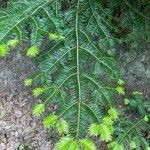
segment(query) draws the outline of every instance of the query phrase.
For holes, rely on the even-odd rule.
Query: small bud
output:
[[[43,119],[43,123],[45,128],[50,128],[54,126],[57,122],[58,121],[58,117],[57,116],[52,114],[53,115],[50,115],[46,117]]]
[[[32,85],[33,80],[31,79],[25,79],[24,81],[24,85],[28,87]]]
[[[57,40],[58,38],[59,37],[55,34],[50,33],[49,35],[49,39],[52,40]]]
[[[43,88],[37,87],[39,88],[35,88],[33,91],[33,95],[35,98],[39,96],[44,92]]]
[[[133,95],[143,95],[143,93],[141,92],[135,91],[134,90]]]
[[[44,104],[36,104],[33,109],[32,111],[34,116],[38,116],[37,117],[39,116],[44,112],[45,108]]]
[[[121,95],[124,95],[125,94],[124,89],[123,87],[119,86],[116,88],[117,92]]]
[[[7,45],[5,44],[1,44],[0,47],[0,57],[4,57],[5,56],[9,53],[9,49]]]
[[[150,121],[149,120],[148,116],[144,116],[144,121],[146,122]]]
[[[148,146],[147,145],[146,150],[150,150],[150,147]]]
[[[124,104],[127,105],[130,103],[129,99],[125,98],[124,100]]]
[[[27,56],[33,58],[31,57],[36,57],[39,53],[39,51],[37,47],[38,46],[33,45],[35,46],[33,46],[28,49],[26,54]]]
[[[19,44],[19,40],[17,39],[12,40],[8,41],[7,45],[14,48]]]
[[[136,149],[136,145],[134,141],[131,141],[130,145],[131,149]]]
[[[119,86],[120,85],[124,85],[124,81],[120,79],[118,81]]]
[[[64,133],[68,133],[69,129],[69,125],[68,124],[65,120],[61,119],[57,122],[57,129],[60,134]]]
[[[113,121],[111,117],[107,116],[103,118],[103,123],[107,125],[112,125],[113,123]]]
[[[64,36],[51,33],[49,35],[49,39],[52,40],[57,40],[55,41],[60,40],[64,40],[65,39]]]
[[[64,36],[60,35],[59,38],[59,40],[64,40],[66,38]]]
[[[120,113],[116,110],[118,109],[112,108],[111,107],[108,111],[108,113],[111,119],[116,120],[118,118],[119,114]]]

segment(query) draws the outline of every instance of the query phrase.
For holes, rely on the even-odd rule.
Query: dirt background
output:
[[[130,93],[129,94],[133,92],[134,91],[138,91],[143,93],[145,100],[150,100],[150,43],[146,42],[142,41],[139,41],[139,49],[132,49],[130,51],[128,45],[123,45],[123,44],[117,47],[118,59],[119,64],[121,69],[121,73],[125,82],[126,91]]]
[[[23,47],[21,47],[16,50],[11,51],[10,55],[3,59],[0,59],[0,150],[30,150],[28,149],[35,150],[52,150],[52,142],[48,140],[48,136],[42,125],[41,120],[33,117],[31,111],[31,109],[35,101],[32,96],[28,89],[23,86],[23,80],[31,74],[35,69],[35,67],[33,63],[29,58],[25,57],[25,52]]]
[[[25,57],[24,47],[21,47],[16,50],[11,51],[10,55],[4,59],[0,59],[0,150],[19,150],[23,149],[30,150],[28,149],[35,150],[53,150],[53,143],[49,140],[48,135],[42,126],[41,119],[34,118],[31,113],[31,109],[35,101],[32,96],[29,89],[25,88],[22,81],[35,71],[36,68],[34,64],[29,58]],[[118,46],[118,59],[121,69],[126,85],[126,89],[130,92],[136,90],[140,91],[144,93],[144,97],[148,100],[150,99],[150,45],[141,44],[143,45],[136,51],[128,51],[125,46]]]

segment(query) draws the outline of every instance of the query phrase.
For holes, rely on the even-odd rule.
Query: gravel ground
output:
[[[139,42],[139,49],[135,50],[127,50],[127,48],[122,46],[118,47],[119,57],[118,55],[119,60],[118,60],[120,65],[122,74],[126,84],[126,88],[128,91],[129,92],[138,91],[142,92],[146,100],[150,100],[150,43],[147,43],[143,41],[142,40],[140,44]]]
[[[43,128],[41,121],[41,119],[35,119],[32,115],[31,110],[34,100],[30,93],[29,93],[28,89],[23,87],[23,80],[35,70],[35,68],[31,60],[25,57],[24,52],[22,46],[19,51],[15,51],[15,50],[6,58],[0,60],[0,150],[19,150],[23,149],[34,150],[52,150],[52,142],[48,140],[46,132]]]

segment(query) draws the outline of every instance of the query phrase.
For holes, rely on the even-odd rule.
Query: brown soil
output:
[[[24,48],[20,47],[18,51],[14,51],[6,58],[0,60],[0,149],[3,150],[19,150],[23,149],[34,150],[52,150],[53,148],[52,143],[47,137],[46,131],[44,129],[42,125],[41,120],[33,117],[31,112],[31,108],[33,107],[34,100],[35,101],[29,92],[29,90],[23,86],[23,80],[35,70],[35,68],[33,62],[29,59],[24,56]]]

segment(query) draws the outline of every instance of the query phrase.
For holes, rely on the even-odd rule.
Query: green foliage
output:
[[[103,123],[107,125],[112,125],[113,123],[113,121],[111,117],[107,116],[105,118],[104,116]]]
[[[131,97],[126,98],[128,103],[129,104],[122,108],[122,114],[126,114],[130,112],[131,110],[132,114],[136,114],[136,118],[137,117],[136,119],[132,119],[132,118],[124,116],[124,115],[117,121],[122,122],[122,126],[121,124],[117,127],[116,128],[117,131],[121,131],[119,135],[119,138],[117,138],[120,144],[129,142],[132,149],[137,149],[142,147],[142,148],[146,149],[146,146],[147,148],[149,144],[147,139],[143,137],[143,132],[148,133],[150,126],[148,125],[149,121],[150,120],[147,120],[149,117],[148,109],[150,105],[149,101],[144,100],[143,95],[141,92],[135,91],[137,92],[133,92],[133,95],[129,96]],[[140,118],[141,119],[137,119],[138,118]]]
[[[65,120],[61,119],[60,119],[57,124],[57,129],[60,134],[65,133],[67,134],[69,131],[69,126],[67,122]]]
[[[117,119],[119,114],[117,110],[113,108],[110,108],[108,111],[109,116],[107,116],[103,118],[103,122],[100,124],[95,123],[91,124],[90,128],[89,129],[90,135],[96,136],[100,135],[100,137],[102,141],[106,141],[107,142],[112,140],[112,136],[114,132],[114,125],[113,127],[114,120],[116,120]]]
[[[25,79],[24,81],[24,85],[28,87],[32,85],[33,80],[31,79]]]
[[[60,139],[60,140],[56,145],[56,149],[61,150],[79,150],[79,146],[77,142],[73,140],[75,139],[68,137],[64,137]]]
[[[149,145],[147,148],[146,146],[146,150],[150,150],[150,149]]]
[[[148,122],[149,120],[148,116],[144,116],[144,121]]]
[[[6,56],[9,52],[8,46],[5,44],[1,44],[0,47],[0,57],[2,57]]]
[[[129,99],[125,98],[124,101],[125,105],[128,105],[130,103]]]
[[[126,107],[126,111],[132,110],[133,111],[137,111],[141,117],[142,115],[143,119],[145,117],[145,120],[149,115],[147,111],[150,106],[150,102],[145,100],[142,93],[137,91],[136,91],[129,97],[131,98],[127,98],[125,99],[128,105]],[[148,116],[146,117],[144,116]]]
[[[19,44],[19,40],[18,39],[15,39],[8,41],[7,45],[13,48],[14,48]]]
[[[39,87],[35,88],[33,91],[33,95],[35,98],[39,96],[44,92],[43,88]]]
[[[100,136],[102,141],[106,141],[107,142],[112,140],[112,135],[113,133],[112,126],[109,126],[105,124],[100,124]]]
[[[119,86],[116,88],[116,90],[120,95],[124,95],[125,94],[124,89],[123,87]]]
[[[52,114],[53,115],[50,115],[44,118],[43,123],[45,128],[52,128],[56,123],[58,119],[58,117],[57,116]]]
[[[118,83],[120,86],[123,85],[124,85],[124,81],[120,79],[119,78]]]
[[[119,114],[117,110],[113,108],[111,108],[108,110],[108,114],[109,114],[111,119],[114,120],[118,118]]]
[[[114,56],[116,43],[125,43],[132,46],[133,48],[137,47],[140,38],[150,39],[149,28],[150,19],[148,15],[149,3],[143,4],[146,9],[141,9],[141,1],[119,0],[108,2],[104,6],[104,1],[90,0],[76,0],[68,1],[68,6],[64,6],[63,2],[50,0],[34,0],[30,1],[14,0],[9,0],[7,8],[1,8],[0,15],[0,57],[6,56],[9,52],[9,47],[13,48],[24,41],[29,42],[31,46],[27,48],[26,55],[29,57],[34,58],[37,63],[38,69],[33,78],[25,79],[24,84],[28,87],[34,83],[33,96],[36,98],[40,96],[42,102],[33,108],[33,114],[36,116],[43,114],[43,121],[44,127],[48,129],[55,128],[62,137],[56,145],[57,150],[77,150],[81,149],[88,150],[96,150],[94,143],[90,140],[85,138],[89,132],[91,136],[99,136],[100,139],[107,142],[114,141],[110,143],[111,150],[124,150],[124,145],[130,145],[131,141],[135,141],[136,146],[149,149],[147,142],[143,137],[142,131],[146,131],[149,127],[148,123],[146,106],[141,99],[137,98],[138,93],[136,92],[133,94],[136,98],[131,99],[126,106],[125,110],[120,108],[121,116],[119,117],[118,109],[115,105],[114,94],[125,95],[124,82],[120,77],[116,61]],[[133,121],[122,115],[126,110],[138,110],[139,116],[143,118],[139,120],[135,119]],[[58,106],[54,113],[52,113],[46,117],[44,117],[45,106],[49,106],[48,103]],[[47,42],[48,47],[44,43]],[[108,112],[108,115],[103,115]]]
[[[64,37],[60,35],[59,37],[59,35],[50,33],[49,35],[49,39],[52,40],[57,40],[55,41],[64,40]]]
[[[96,150],[96,148],[95,144],[92,140],[88,139],[84,139],[79,141],[74,140],[73,138],[68,137],[64,137],[60,139],[60,140],[56,145],[56,149],[61,150],[80,150],[80,148],[84,149],[85,150]]]
[[[114,141],[109,144],[109,148],[111,148],[111,150],[124,150],[124,149],[123,145],[119,144],[117,141]]]
[[[136,149],[136,145],[134,141],[131,141],[130,145],[131,149]]]
[[[31,57],[36,57],[38,55],[39,51],[37,47],[38,46],[33,45],[35,46],[33,46],[28,49],[26,54],[27,56],[33,58]]]
[[[45,105],[43,104],[36,104],[33,109],[33,115],[37,117],[41,115],[44,111],[45,109]]]
[[[91,124],[91,126],[89,127],[89,131],[91,135],[96,136],[98,136],[100,132],[100,125],[96,123],[95,123]]]
[[[85,140],[81,140],[80,142],[84,150],[96,150],[96,148],[95,143],[91,140],[87,139],[83,139]]]

